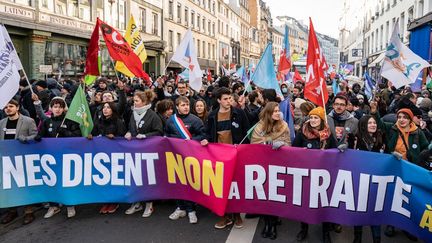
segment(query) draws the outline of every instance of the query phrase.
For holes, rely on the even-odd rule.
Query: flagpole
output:
[[[114,70],[118,81],[120,81],[120,79],[116,70],[115,65],[110,55],[110,60],[112,64]]]
[[[27,75],[24,69],[24,67],[22,70],[25,78],[30,88],[32,94],[35,94],[33,88],[32,90],[32,85],[30,83]],[[15,47],[14,48],[15,50]]]
[[[322,86],[323,84],[321,79],[320,85],[321,87],[320,86],[321,90],[321,96],[323,104],[323,108],[325,113],[325,123],[328,124],[328,122],[326,108],[325,100],[324,95],[324,91],[322,90]]]

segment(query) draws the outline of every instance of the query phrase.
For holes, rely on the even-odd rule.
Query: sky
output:
[[[263,0],[270,8],[273,20],[277,16],[288,16],[293,17],[299,20],[304,20],[304,24],[309,25],[309,17],[311,17],[313,22],[314,27],[317,32],[328,35],[334,38],[338,39],[339,33],[338,29],[340,13],[342,8],[342,0]]]

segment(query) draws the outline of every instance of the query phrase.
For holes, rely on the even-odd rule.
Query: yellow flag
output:
[[[135,22],[133,16],[131,15],[128,26],[126,30],[125,36],[125,39],[130,46],[131,48],[134,52],[140,59],[143,64],[146,59],[147,59],[147,55],[144,43],[141,37],[138,27]],[[135,75],[131,72],[128,69],[124,64],[123,62],[117,61],[115,67],[116,70],[122,73],[126,76],[131,77],[135,77]]]

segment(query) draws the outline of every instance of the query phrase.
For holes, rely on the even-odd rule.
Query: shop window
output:
[[[87,50],[85,46],[81,46],[74,44],[68,44],[52,41],[47,41],[45,48],[45,65],[52,65],[55,73],[60,71],[66,76],[74,76],[82,74],[84,71],[86,55]]]

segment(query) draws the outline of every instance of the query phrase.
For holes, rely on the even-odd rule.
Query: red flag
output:
[[[116,30],[98,18],[97,20],[100,25],[105,42],[110,55],[114,60],[123,62],[128,69],[137,77],[141,77],[147,81],[150,81],[149,75],[144,71],[142,67],[142,63],[138,56],[135,54],[127,42],[121,34]]]
[[[94,29],[93,33],[92,33],[88,48],[86,59],[85,74],[86,75],[100,76],[98,65],[98,61],[99,43],[99,22],[97,22]]]
[[[210,70],[211,69],[207,69],[207,80],[210,81],[212,80],[212,74]]]
[[[327,91],[324,72],[328,67],[324,57],[321,52],[317,38],[314,29],[311,18],[310,17],[309,39],[307,55],[307,63],[306,67],[307,71],[306,77],[306,81],[304,93],[304,97],[308,99],[316,105],[324,107],[328,100],[328,93]]]
[[[281,55],[280,58],[278,68],[278,72],[282,73],[283,75],[287,75],[291,68],[291,64],[287,57],[286,52],[286,50],[283,50]]]
[[[296,68],[295,70],[293,80],[295,82],[300,81],[304,82],[303,78],[300,74]]]

